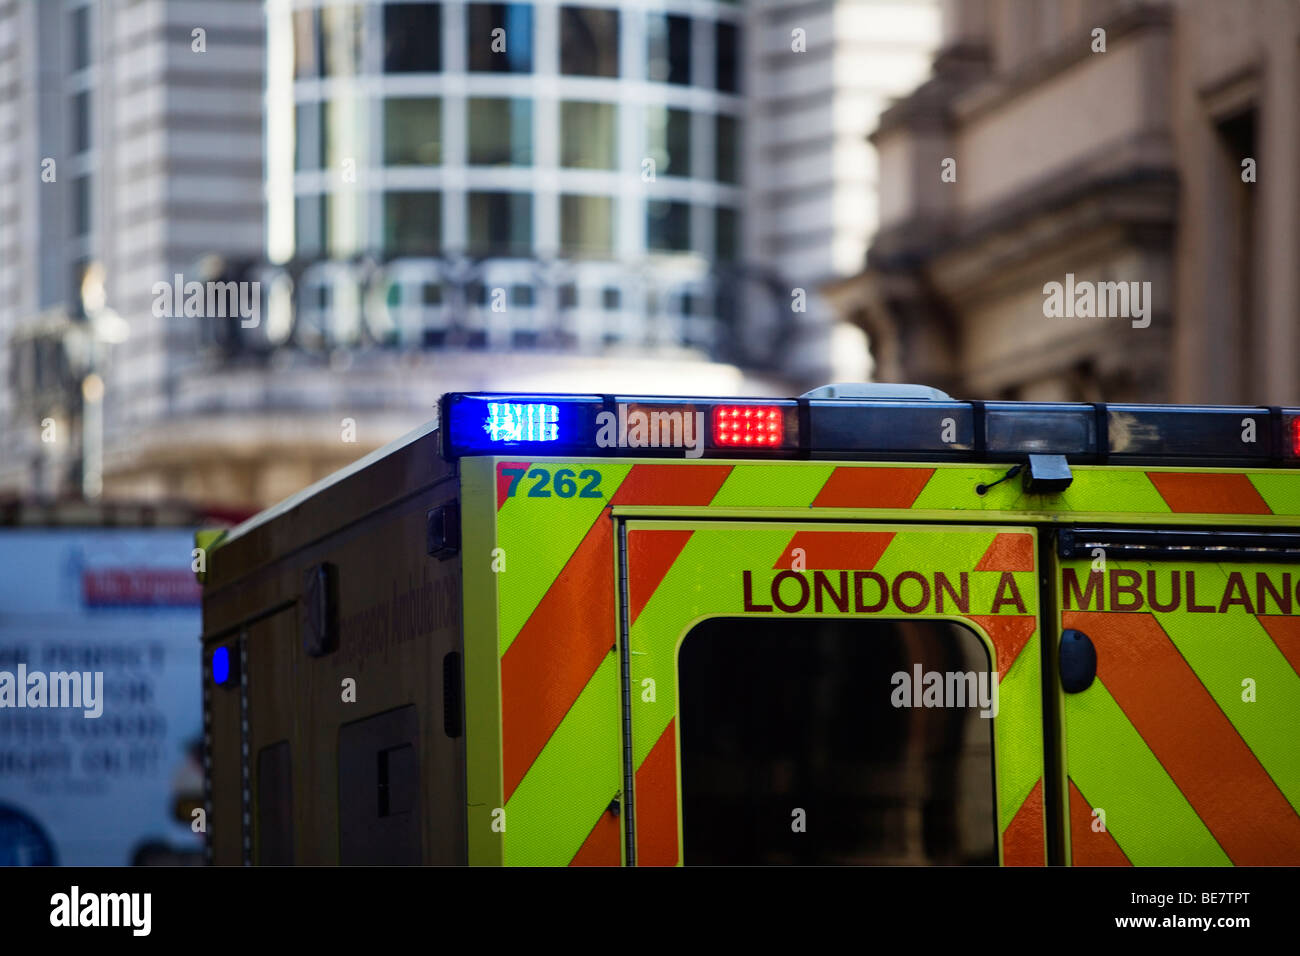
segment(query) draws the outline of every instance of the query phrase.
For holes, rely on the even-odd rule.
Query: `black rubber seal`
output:
[[[1100,465],[1108,462],[1110,453],[1109,440],[1109,422],[1107,406],[1103,401],[1098,403],[1092,403],[1095,410],[1095,422],[1097,461]]]

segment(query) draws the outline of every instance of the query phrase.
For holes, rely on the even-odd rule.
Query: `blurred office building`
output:
[[[196,361],[195,321],[154,315],[154,285],[188,273],[207,255],[260,257],[264,242],[262,111],[265,33],[260,3],[100,2],[96,0],[11,0],[0,4],[0,449],[0,490],[39,495],[114,493],[148,472],[152,496],[177,496],[188,488],[177,475],[202,463],[189,457],[191,446],[211,425],[188,414],[185,386]],[[167,444],[177,434],[185,435],[170,460]]]
[[[825,289],[839,312],[868,332],[879,379],[924,382],[970,398],[1285,404],[1300,401],[1300,214],[1300,116],[1294,106],[1300,83],[1300,6],[1281,0],[1183,0],[952,0],[943,5],[943,40],[929,80],[883,114],[872,138],[880,156],[880,221],[861,273]]]
[[[0,264],[0,284],[23,292],[0,305],[0,333],[9,344],[8,393],[0,424],[15,455],[0,468],[0,485],[54,493],[90,470],[88,490],[135,497],[182,496],[205,504],[268,505],[429,419],[442,391],[484,389],[717,394],[796,394],[817,384],[867,375],[863,333],[837,320],[818,288],[859,268],[875,214],[874,151],[864,138],[889,100],[922,81],[940,36],[937,0],[738,3],[703,0],[488,3],[283,0],[202,3],[19,0],[0,7],[0,71],[14,92],[1,107],[27,144],[0,153],[19,184],[7,201],[23,225],[0,238],[21,249],[27,266]],[[69,155],[77,189],[41,185],[32,155]],[[95,215],[45,214],[42,203],[83,201]],[[67,422],[68,444],[42,442],[42,421]]]

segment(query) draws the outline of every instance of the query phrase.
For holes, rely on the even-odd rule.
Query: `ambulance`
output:
[[[479,393],[445,394],[434,422],[222,535],[202,534],[206,855],[213,864],[414,864],[655,866],[688,864],[1061,865],[1298,865],[1300,848],[1300,408],[958,401],[922,385],[827,385],[795,399]]]

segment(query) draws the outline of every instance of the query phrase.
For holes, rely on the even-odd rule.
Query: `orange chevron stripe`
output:
[[[1042,780],[1040,776],[1003,834],[1003,863],[1007,866],[1046,866],[1043,812]]]
[[[585,866],[621,866],[620,832],[619,819],[608,811],[603,811],[581,847],[569,864],[574,867]]]
[[[1174,513],[1235,514],[1272,514],[1271,510],[1246,474],[1226,474],[1147,472],[1147,476]]]
[[[607,508],[599,516],[501,660],[502,740],[505,795],[508,799],[616,641],[614,594],[614,556],[612,526]]]
[[[1062,616],[1064,627],[1080,629],[1089,635],[1097,648],[1099,678],[1233,863],[1251,865],[1288,865],[1300,858],[1300,818],[1151,613],[1065,612]]]
[[[636,529],[629,532],[627,537],[628,559],[629,619],[633,624],[692,535],[692,530]]]
[[[636,772],[635,793],[637,864],[647,866],[670,866],[678,864],[678,841],[675,718],[673,718]]]
[[[803,549],[805,556],[805,567],[810,570],[872,569],[895,536],[895,532],[853,532],[801,531],[795,533],[782,555],[773,565],[773,569],[792,569],[794,548]]]
[[[998,533],[974,569],[978,571],[1034,571],[1034,541],[1032,535],[1024,533]]]
[[[611,500],[612,505],[661,505],[704,506],[709,504],[732,470],[730,465],[637,464],[633,466]]]
[[[1300,674],[1300,617],[1294,616],[1256,615],[1258,620],[1297,673]]]
[[[1024,647],[1034,634],[1037,628],[1037,618],[1033,616],[1001,615],[967,615],[968,618],[978,624],[988,634],[994,645],[998,666],[999,681],[1003,678]]]
[[[814,500],[812,507],[863,508],[910,508],[934,472],[934,468],[836,467]]]
[[[1072,866],[1131,866],[1131,863],[1110,832],[1105,829],[1099,832],[1092,829],[1093,819],[1091,806],[1078,788],[1073,779],[1069,778],[1070,829]]]

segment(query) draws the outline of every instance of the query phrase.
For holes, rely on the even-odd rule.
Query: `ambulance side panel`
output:
[[[461,616],[460,554],[440,558],[429,554],[429,513],[457,498],[457,472],[438,457],[436,432],[431,432],[354,472],[212,552],[204,601],[205,733],[210,737],[209,810],[211,861],[220,864],[453,864],[467,860]],[[223,644],[243,666],[225,687],[212,684],[212,651]]]

